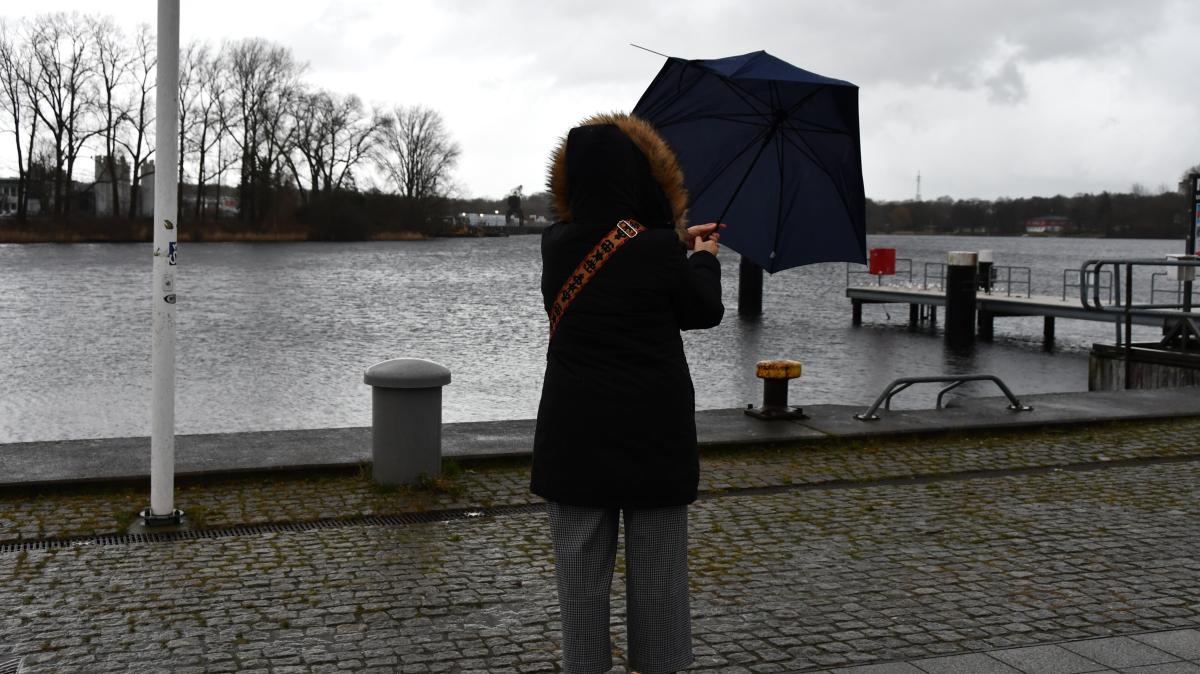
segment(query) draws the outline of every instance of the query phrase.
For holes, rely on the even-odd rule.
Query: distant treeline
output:
[[[941,234],[975,234],[1001,236],[1026,234],[1026,223],[1048,216],[1064,216],[1062,235],[1126,238],[1183,238],[1188,230],[1188,202],[1181,192],[1146,193],[1136,190],[1129,193],[1078,194],[1073,196],[1003,198],[992,201],[979,199],[957,200],[947,197],[929,201],[867,201],[867,231],[873,233],[905,232]]]
[[[303,79],[308,65],[297,60],[289,47],[254,37],[213,44],[197,41],[182,45],[179,65],[178,138],[155,138],[155,35],[147,24],[128,31],[107,15],[47,12],[30,18],[0,20],[0,127],[17,160],[15,181],[0,175],[0,214],[17,222],[0,230],[61,231],[68,237],[121,239],[136,236],[150,212],[156,146],[172,142],[178,151],[178,221],[199,225],[192,232],[236,230],[253,237],[291,236],[315,227],[318,238],[361,227],[363,219],[393,227],[427,230],[438,226],[461,151],[438,112],[420,105],[366,106],[358,96],[317,88]],[[95,181],[77,181],[77,168],[91,156]],[[333,221],[316,222],[319,213],[331,214]]]
[[[471,226],[462,214],[507,214],[508,199],[428,197],[419,199],[377,191],[336,190],[301,200],[294,189],[284,186],[273,194],[273,206],[260,226],[246,227],[237,216],[217,211],[205,218],[185,220],[179,227],[178,236],[183,241],[343,241],[417,239],[447,235],[470,236],[484,234],[480,228]],[[77,242],[136,242],[153,240],[151,221],[148,217],[78,216],[68,221],[48,215],[26,216],[23,221],[12,217],[0,218],[0,243]],[[549,218],[549,200],[546,192],[521,197],[521,208],[527,222],[538,216]],[[519,220],[514,213],[513,225]]]

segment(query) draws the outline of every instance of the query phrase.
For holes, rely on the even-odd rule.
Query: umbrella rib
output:
[[[842,135],[851,135],[848,131],[807,121],[804,121],[803,124],[811,125],[811,128],[799,126],[796,126],[793,122],[789,121],[786,125],[788,129],[798,133],[802,132],[809,133],[824,133]]]
[[[771,105],[767,102],[762,101],[758,96],[746,90],[734,82],[730,79],[717,74],[718,79],[728,87],[753,111],[754,111],[766,120],[770,119],[770,114]],[[767,112],[758,112],[755,101],[761,106],[767,108]]]
[[[710,180],[702,187],[690,195],[690,201],[694,203],[715,183],[717,179],[729,169],[732,165],[761,139],[770,133],[771,129],[767,127],[763,129],[741,150],[715,172]]]
[[[756,155],[751,161],[745,173],[730,198],[717,221],[718,223],[722,222],[742,188],[752,172],[763,152],[766,148],[770,141],[771,137],[775,135],[776,127],[774,126],[768,128],[764,135],[763,140]]]
[[[838,184],[832,173],[820,160],[812,150],[811,146],[802,138],[797,139],[804,144],[805,148],[800,148],[795,141],[785,134],[781,134],[782,137],[812,160],[817,167],[826,175],[834,186],[846,212],[851,214],[851,208],[844,190],[843,186]]]
[[[760,140],[770,132],[770,127],[765,127],[752,138],[749,143],[746,143],[745,148],[738,150],[738,154],[733,156],[721,167],[717,170],[713,171],[713,175],[704,186],[689,194],[688,198],[694,205],[704,192],[708,192],[708,188],[713,186],[714,182],[740,159],[744,155]]]
[[[745,173],[732,194],[722,211],[720,216],[717,221],[718,223],[722,222],[752,172],[763,152],[765,150],[771,139],[778,131],[779,123],[774,121],[770,126],[766,127],[760,135],[762,139],[759,149],[755,156],[751,161]],[[740,90],[726,79],[722,78],[736,94]],[[753,140],[750,145],[743,149],[738,155],[739,158],[753,144]],[[723,172],[734,162],[730,161],[717,175]],[[710,184],[705,186],[705,190],[711,185],[711,181]],[[754,98],[761,101],[755,96]]]
[[[801,137],[797,136],[798,140],[804,144],[802,148],[796,141],[786,134],[780,135],[798,151],[820,168],[832,181],[834,177],[810,145]]]
[[[756,95],[744,89],[727,77],[710,70],[686,62],[684,67],[680,69],[676,86],[676,91],[672,101],[676,100],[685,93],[682,80],[689,68],[696,68],[702,75],[686,90],[690,91],[706,74],[710,74],[726,85],[754,114],[766,120],[770,119],[769,109],[770,105],[762,100]],[[656,122],[655,126],[661,128],[681,122],[681,120],[672,120],[664,122]],[[655,111],[642,115],[653,120]],[[768,107],[768,112],[759,112],[760,107]],[[657,107],[661,109],[668,102],[664,101]]]
[[[828,87],[823,85],[816,87],[810,92],[790,107],[787,112],[787,117],[791,117],[801,106],[805,104],[818,93]]]
[[[669,99],[661,100],[650,111],[644,111],[639,115],[647,119],[653,119],[659,111],[672,104],[694,87],[695,83],[685,89],[685,84],[684,80],[689,68],[688,64],[680,60],[684,65],[677,69],[673,69],[669,72],[660,71],[648,89],[654,89],[661,77],[666,84],[668,78],[673,75],[675,79],[673,93]],[[668,60],[678,60],[669,58]]]
[[[679,124],[700,120],[707,120],[714,119],[733,123],[756,126],[762,126],[761,120],[763,116],[759,113],[738,113],[716,114],[701,112],[696,113],[663,122],[655,122],[656,128],[664,128]]]
[[[782,216],[783,204],[784,176],[783,143],[776,142],[776,151],[778,174],[778,181],[777,212],[773,244],[770,259],[770,271],[774,274],[778,258],[776,254],[780,247],[780,240],[783,229],[780,225],[783,221]],[[771,88],[773,96],[778,97],[777,84],[772,81]]]

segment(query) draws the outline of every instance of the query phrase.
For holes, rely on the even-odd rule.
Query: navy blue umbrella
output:
[[[857,86],[844,81],[828,78],[797,68],[761,50],[753,53],[714,60],[686,60],[670,57],[632,111],[656,127],[679,157],[689,194],[689,218],[694,224],[713,221],[728,222],[720,241],[771,273],[803,264],[833,261],[865,263],[865,205],[859,136]]]

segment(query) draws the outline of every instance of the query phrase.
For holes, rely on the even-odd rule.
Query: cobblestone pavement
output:
[[[1197,421],[977,438],[948,438],[811,450],[733,453],[705,458],[706,486],[713,493],[692,507],[690,531],[696,672],[753,673],[816,671],[889,662],[873,671],[901,671],[952,654],[1193,628],[1200,624],[1200,457],[1192,457]],[[393,526],[353,526],[132,545],[91,545],[0,552],[0,661],[24,655],[26,672],[557,672],[557,611],[544,513],[534,513]],[[428,507],[483,501],[475,487],[485,483],[496,502],[523,499],[525,467],[504,464],[462,473],[438,490],[400,494],[358,489],[335,498],[324,493],[353,483],[355,476],[310,480],[314,501],[301,514],[353,515],[344,504]],[[1083,470],[957,475],[903,483],[878,483],[888,477],[1123,459],[1174,455],[1172,462],[1109,462]],[[256,490],[270,491],[267,482],[197,485],[212,503],[223,497],[236,507],[209,510],[231,520],[254,511]],[[623,643],[623,602],[614,601],[614,632],[618,649]],[[43,497],[45,503],[74,503],[71,498],[111,499],[106,493]],[[309,493],[290,484],[276,487],[293,499]],[[801,487],[838,477],[859,482]]]
[[[1194,439],[1200,436],[1199,418],[1156,423],[1126,423],[1018,432],[814,442],[791,448],[715,452],[704,455],[701,488],[706,491],[920,476],[969,471],[1069,465],[1092,462],[1109,462],[1152,457],[1178,457],[1200,452]],[[422,489],[381,490],[370,483],[368,466],[356,474],[343,471],[289,476],[250,477],[204,481],[188,480],[177,483],[176,502],[199,527],[225,527],[249,523],[291,521],[537,502],[528,492],[528,459],[454,464],[449,476]],[[26,539],[124,532],[135,513],[148,505],[149,486],[141,487],[76,487],[0,491],[0,543]]]

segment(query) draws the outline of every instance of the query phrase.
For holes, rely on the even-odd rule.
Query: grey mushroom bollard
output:
[[[401,358],[382,362],[367,368],[363,381],[372,387],[372,436],[373,480],[383,485],[413,484],[422,476],[433,477],[439,475],[441,460],[441,388],[451,382],[451,373],[448,368],[428,360],[409,358]]]

